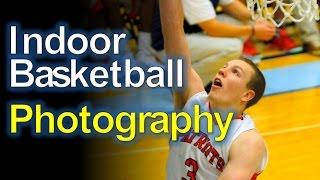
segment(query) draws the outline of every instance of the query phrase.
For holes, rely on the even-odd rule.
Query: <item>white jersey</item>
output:
[[[226,136],[224,140],[220,142],[217,142],[213,139],[218,136],[220,132],[217,126],[214,126],[214,130],[212,134],[203,133],[207,127],[206,124],[201,124],[200,127],[201,133],[194,134],[196,133],[191,132],[179,138],[179,140],[175,142],[170,142],[170,150],[167,165],[167,180],[208,180],[216,180],[228,162],[229,151],[232,143],[241,133],[255,128],[254,124],[250,117],[245,115],[238,119],[234,119],[232,120]],[[206,92],[200,92],[190,98],[184,108],[184,112],[193,112],[194,105],[196,104],[200,105],[201,112],[210,112],[210,109],[208,101],[208,96]],[[258,174],[265,168],[267,161],[267,155],[266,153],[260,166],[260,171],[251,179],[255,179]],[[201,121],[202,123],[207,121]]]

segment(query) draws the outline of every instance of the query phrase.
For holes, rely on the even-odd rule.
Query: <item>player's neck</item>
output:
[[[237,117],[242,115],[243,113],[243,109],[242,107],[238,107],[227,104],[218,103],[215,101],[209,98],[208,100],[209,108],[211,112],[211,113],[218,112],[223,112],[225,113],[232,112],[234,113],[234,117]]]

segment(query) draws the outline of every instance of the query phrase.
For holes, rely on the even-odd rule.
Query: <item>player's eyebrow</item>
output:
[[[244,75],[245,73],[243,69],[241,69],[243,68],[237,65],[234,65],[234,67],[241,70]]]
[[[238,65],[232,65],[236,68],[241,70],[240,71],[244,74],[246,73],[244,71],[243,68]],[[228,67],[229,65],[228,61],[224,66],[224,67]]]

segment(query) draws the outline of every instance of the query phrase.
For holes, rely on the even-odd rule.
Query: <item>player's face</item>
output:
[[[248,95],[252,95],[253,91],[247,88],[247,84],[250,80],[254,73],[253,69],[250,65],[243,61],[239,60],[232,60],[225,64],[225,66],[221,68],[214,78],[212,80],[212,86],[210,91],[209,96],[213,101],[216,106],[223,108],[235,108],[238,104],[243,103],[249,99],[249,100],[253,97],[248,97]]]

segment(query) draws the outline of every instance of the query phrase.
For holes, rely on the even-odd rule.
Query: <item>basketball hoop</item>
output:
[[[300,22],[306,19],[311,20],[309,21],[315,20],[319,20],[319,12],[318,7],[317,0],[247,0],[247,6],[251,13],[253,19],[257,19],[261,18],[269,20],[278,27],[279,27],[284,23],[289,20],[293,21],[294,22]],[[274,15],[277,10],[281,11],[283,13],[283,17],[282,20],[278,21],[274,20]]]

